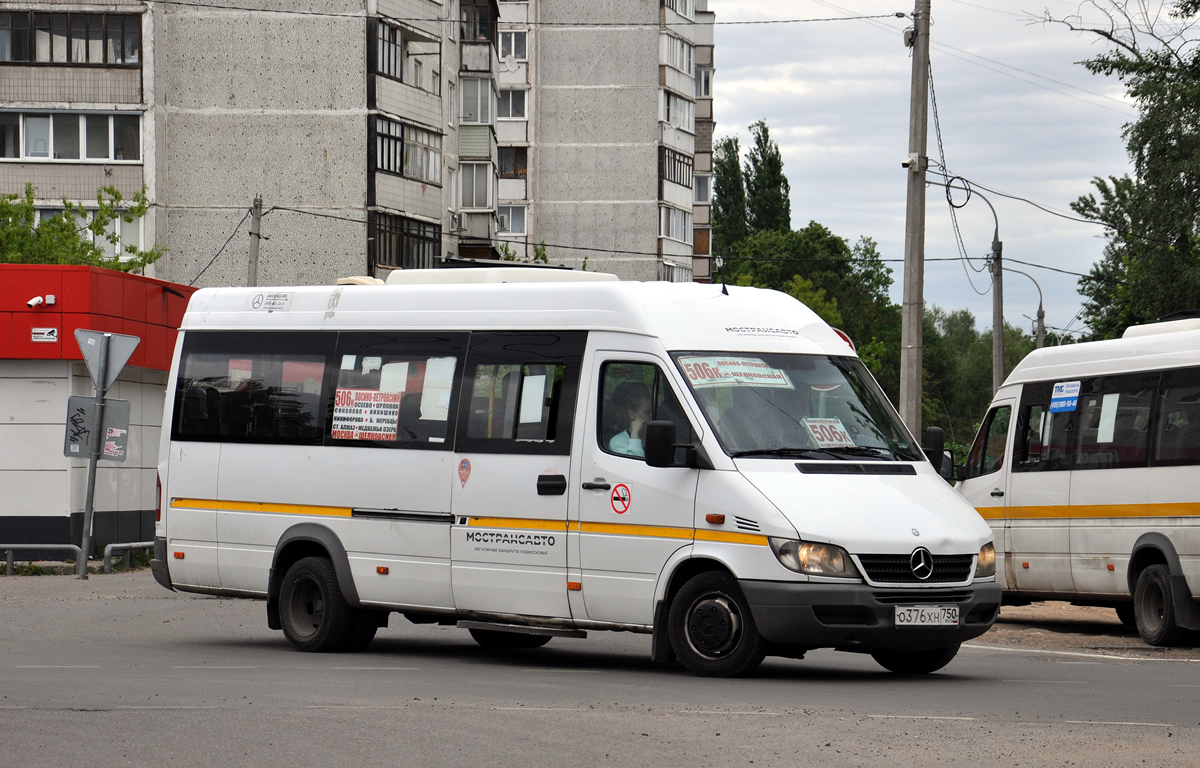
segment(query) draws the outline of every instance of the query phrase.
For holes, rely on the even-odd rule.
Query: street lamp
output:
[[[1010,268],[1005,267],[1004,270],[1026,276],[1033,282],[1039,293],[1039,304],[1036,319],[1036,348],[1041,349],[1044,345],[1045,328],[1044,319],[1043,301],[1042,292],[1040,286],[1032,276],[1025,272]]]

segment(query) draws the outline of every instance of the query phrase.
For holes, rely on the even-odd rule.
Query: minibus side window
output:
[[[461,398],[456,450],[467,452],[569,455],[570,445],[582,358],[587,332],[556,332],[503,332],[471,334]]]
[[[1160,374],[1155,372],[1129,375],[1095,377],[1082,380],[1078,406],[1078,440],[1075,453],[1074,469],[1081,470],[1126,468],[1146,466],[1151,425],[1151,412]]]
[[[461,375],[468,333],[353,332],[340,334],[335,357],[332,411],[328,420],[327,445],[441,450],[450,450],[457,376]]]
[[[1163,371],[1158,391],[1158,415],[1154,441],[1153,462],[1157,465],[1200,465],[1200,368]]]
[[[1011,406],[1001,406],[990,411],[969,453],[967,464],[967,478],[973,478],[998,471],[1003,467],[1011,410]]]
[[[185,338],[176,387],[176,399],[171,428],[173,440],[319,445],[324,429],[325,377],[336,334],[300,332],[189,332]]]
[[[639,362],[608,362],[602,368],[599,407],[597,425],[597,440],[602,450],[609,453],[637,458],[644,457],[643,440],[645,423],[652,420],[670,420],[676,424],[676,442],[681,445],[693,442],[692,428],[678,400],[658,366]],[[676,452],[676,463],[683,464],[686,448],[678,448]]]
[[[1070,454],[1073,431],[1073,411],[1051,411],[1052,382],[1026,383],[1022,392],[1014,443],[1013,472],[1050,471],[1065,471],[1071,469]]]

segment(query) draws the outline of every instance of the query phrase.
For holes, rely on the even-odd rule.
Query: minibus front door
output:
[[[1013,400],[996,401],[988,413],[972,446],[965,466],[965,474],[958,488],[960,493],[988,523],[993,533],[997,559],[997,575],[1003,581],[1008,575],[1006,570],[1008,549],[1005,507],[1006,484],[1008,475],[1005,458],[1010,441],[1009,437]],[[1012,581],[1006,583],[1011,587]]]

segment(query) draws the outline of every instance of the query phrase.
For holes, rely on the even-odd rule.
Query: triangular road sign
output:
[[[98,390],[102,389],[107,391],[114,383],[140,341],[139,337],[114,333],[108,334],[98,331],[76,329],[75,336],[92,379]],[[100,366],[100,351],[103,345],[103,338],[106,334],[109,338],[107,346],[108,354],[105,381],[102,388],[98,378],[98,373]]]

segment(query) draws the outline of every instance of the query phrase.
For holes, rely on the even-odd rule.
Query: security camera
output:
[[[27,305],[29,308],[33,308],[45,303],[45,299],[41,296],[35,296],[35,297],[27,301]]]

